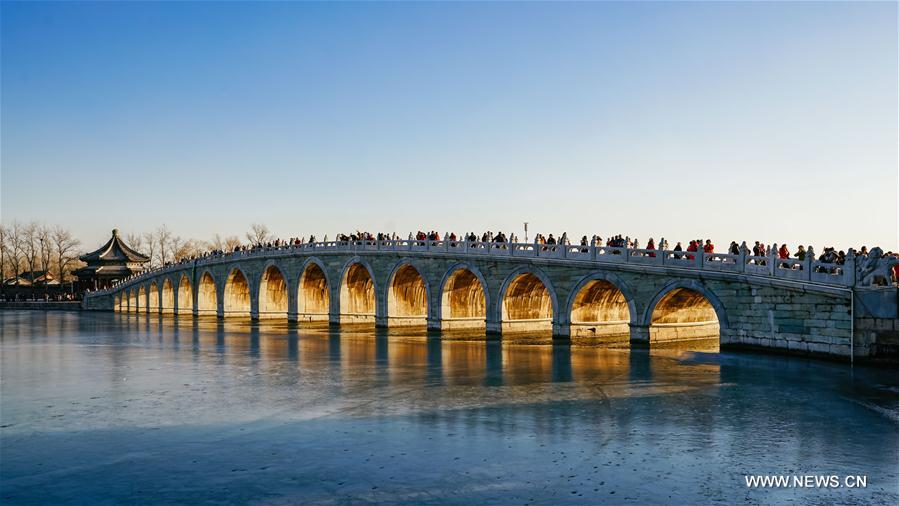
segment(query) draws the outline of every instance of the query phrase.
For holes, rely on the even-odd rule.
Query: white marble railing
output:
[[[624,264],[671,267],[772,277],[843,286],[855,285],[855,257],[849,256],[844,264],[824,263],[813,259],[813,252],[803,260],[777,258],[776,254],[765,256],[754,256],[747,253],[735,254],[639,249],[619,247],[568,245],[545,245],[525,243],[499,243],[435,240],[401,240],[373,241],[332,241],[259,248],[207,256],[154,269],[123,281],[108,289],[92,292],[96,294],[115,292],[121,287],[128,286],[158,275],[196,265],[200,266],[263,256],[288,256],[321,252],[407,251],[439,254],[535,258],[590,262],[597,264]]]

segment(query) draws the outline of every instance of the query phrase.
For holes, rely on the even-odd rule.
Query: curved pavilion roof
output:
[[[99,262],[113,262],[117,261],[122,262],[148,262],[150,258],[132,249],[126,245],[119,235],[118,229],[113,229],[111,239],[98,249],[94,251],[81,256],[80,260],[88,263]]]

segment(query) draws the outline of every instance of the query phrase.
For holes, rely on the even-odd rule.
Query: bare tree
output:
[[[22,247],[27,265],[33,280],[34,273],[39,265],[40,259],[39,231],[40,227],[37,222],[31,222],[23,228],[22,243]]]
[[[39,225],[37,232],[37,236],[39,244],[39,249],[41,269],[49,273],[52,269],[51,261],[53,250],[52,235],[52,231],[50,227],[45,225]]]
[[[77,260],[77,255],[76,248],[80,245],[80,241],[73,237],[69,231],[57,225],[52,231],[51,238],[55,260],[60,282],[64,282],[66,275],[69,271],[69,266]]]
[[[206,242],[206,245],[209,250],[214,250],[223,251],[225,248],[225,244],[220,234],[216,233],[212,238],[212,239]]]
[[[172,244],[173,246],[173,258],[177,261],[187,258],[195,257],[199,255],[201,251],[201,243],[193,239],[189,239],[183,242],[180,238],[176,237]]]
[[[251,227],[250,231],[246,233],[246,237],[251,244],[264,243],[273,240],[273,236],[266,225],[253,223]]]
[[[137,234],[129,233],[126,237],[126,241],[128,246],[136,251],[140,252],[143,248],[144,242],[144,238],[142,234]]]
[[[226,251],[233,251],[235,247],[241,246],[241,240],[236,236],[230,236],[223,238],[217,232],[210,241],[205,242],[206,248],[211,250]]]
[[[164,266],[171,258],[172,242],[173,236],[171,232],[164,223],[163,225],[157,228],[151,239],[151,243],[155,237],[155,239],[159,264]]]
[[[6,271],[7,261],[9,257],[10,244],[9,243],[9,231],[5,225],[0,224],[0,285],[6,280]]]
[[[12,271],[12,275],[15,279],[15,284],[19,285],[18,275],[21,271],[24,255],[24,227],[18,221],[14,221],[7,229],[9,252],[10,256],[8,261]]]
[[[185,242],[178,236],[172,236],[168,242],[169,252],[169,257],[171,261],[178,261],[182,258],[177,255],[178,250],[182,248],[182,247]]]
[[[233,251],[237,248],[241,246],[242,244],[240,240],[237,236],[229,236],[224,239],[224,251]]]
[[[152,232],[147,232],[142,235],[143,239],[150,262],[149,261],[150,266],[156,266],[156,245],[155,234]]]

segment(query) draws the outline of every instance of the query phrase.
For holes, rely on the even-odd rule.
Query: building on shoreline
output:
[[[143,273],[149,266],[150,258],[134,250],[124,243],[119,234],[118,229],[113,229],[111,239],[98,249],[78,258],[88,265],[74,272],[82,286],[97,289],[107,288],[116,282],[135,274]]]
[[[14,277],[4,280],[3,284],[7,286],[47,286],[58,285],[60,284],[48,270],[40,270],[38,271],[25,271]]]

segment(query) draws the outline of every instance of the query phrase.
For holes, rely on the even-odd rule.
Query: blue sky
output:
[[[282,237],[362,229],[405,233],[412,229],[520,231],[525,220],[531,231],[614,234],[682,240],[709,236],[723,248],[729,240],[848,245],[876,244],[897,248],[897,60],[897,7],[896,3],[155,3],[2,3],[0,209],[4,222],[37,220],[70,227],[88,247],[102,242],[114,226],[126,232],[147,231],[164,222],[180,236],[207,239],[214,233],[243,235],[253,221],[264,223]]]

